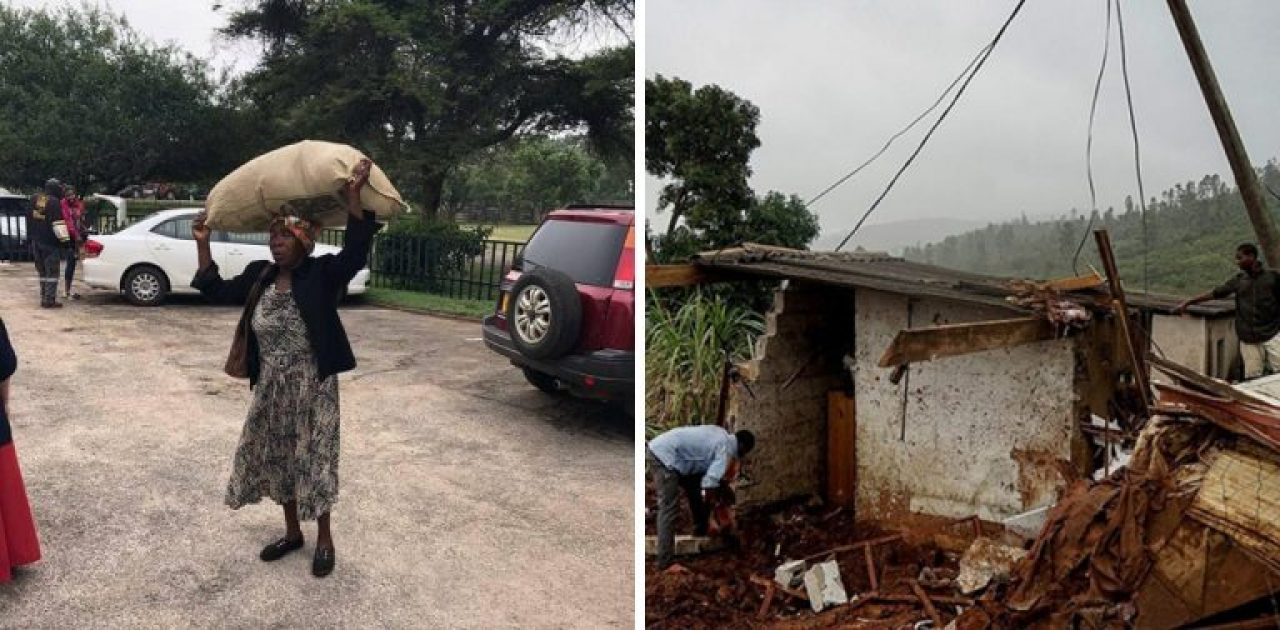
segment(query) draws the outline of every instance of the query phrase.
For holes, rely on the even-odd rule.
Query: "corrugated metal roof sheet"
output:
[[[1020,279],[989,276],[910,261],[881,252],[835,252],[807,251],[744,243],[741,247],[704,252],[695,257],[696,264],[730,272],[774,278],[799,280],[844,287],[860,287],[923,297],[931,297],[1006,307],[1021,312],[1028,311],[1005,300],[1018,292],[1015,285]],[[1164,313],[1172,313],[1180,299],[1156,294],[1126,293],[1127,302],[1132,306]],[[1231,301],[1216,301],[1194,306],[1190,310],[1192,314],[1204,317],[1224,316],[1235,312]],[[1079,292],[1080,297],[1089,296],[1090,292]]]

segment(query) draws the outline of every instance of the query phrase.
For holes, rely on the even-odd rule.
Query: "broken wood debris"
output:
[[[830,555],[872,547],[902,540],[904,535],[899,533],[866,540],[847,545],[843,545],[804,557],[802,560],[809,561]]]
[[[942,619],[929,596],[916,580],[908,580],[908,584],[925,609],[928,615],[934,624],[933,628],[939,628],[943,627]]]

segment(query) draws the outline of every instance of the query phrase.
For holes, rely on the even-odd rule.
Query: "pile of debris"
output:
[[[968,518],[931,531],[917,526],[893,533],[860,523],[846,510],[825,508],[818,501],[745,515],[740,521],[743,546],[737,551],[681,558],[682,569],[661,573],[650,563],[646,579],[647,623],[659,627],[861,627],[946,628],[1169,627],[1258,619],[1270,625],[1280,618],[1280,607],[1273,598],[1280,584],[1280,399],[1251,384],[1235,387],[1154,358],[1151,365],[1168,373],[1175,384],[1156,384],[1159,395],[1127,464],[1099,480],[1077,480],[1047,513],[1032,542],[1012,528]],[[1270,385],[1280,394],[1280,376]]]
[[[943,628],[976,602],[974,598],[994,584],[1006,582],[1029,541],[1003,531],[999,525],[970,518],[892,533],[864,523],[855,526],[851,511],[826,507],[816,499],[743,514],[739,519],[741,546],[734,551],[707,553],[690,539],[687,555],[676,558],[680,568],[663,572],[650,561],[646,567],[646,624],[651,627],[786,627]]]
[[[1200,375],[1163,361],[1152,360],[1179,384],[1157,386],[1161,396],[1127,466],[1098,483],[1077,482],[1052,509],[1029,554],[1015,567],[1013,582],[990,591],[956,621],[960,628],[1165,627],[1253,618],[1273,628],[1280,614],[1271,598],[1280,580],[1280,496],[1280,401]]]

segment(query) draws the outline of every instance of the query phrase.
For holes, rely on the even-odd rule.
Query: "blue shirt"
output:
[[[719,487],[731,459],[737,457],[738,449],[736,438],[723,428],[715,425],[699,425],[675,428],[660,435],[649,442],[648,448],[659,462],[683,476],[692,475],[702,475],[701,487],[709,489]]]

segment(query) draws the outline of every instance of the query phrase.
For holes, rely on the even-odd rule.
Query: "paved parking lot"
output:
[[[0,628],[167,627],[632,627],[634,598],[633,539],[633,420],[616,410],[584,401],[551,398],[529,387],[516,370],[482,345],[477,324],[356,305],[342,311],[360,366],[341,378],[342,428],[340,500],[332,516],[338,568],[323,581],[309,575],[315,524],[304,524],[305,549],[270,565],[257,560],[257,551],[284,531],[280,508],[269,502],[232,511],[221,500],[249,400],[247,383],[226,377],[221,370],[239,311],[184,298],[152,310],[132,307],[119,298],[98,292],[59,310],[39,310],[32,264],[0,265],[0,310],[18,352],[20,366],[11,384],[14,438],[44,549],[44,561],[18,571],[15,582],[0,586]]]

